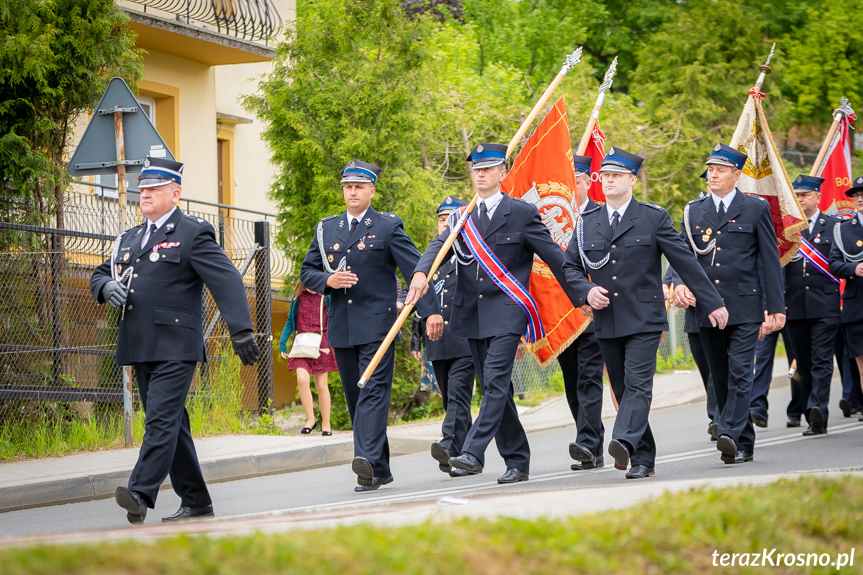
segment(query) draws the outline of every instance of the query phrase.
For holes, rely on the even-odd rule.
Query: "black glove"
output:
[[[125,304],[127,297],[127,292],[117,281],[111,280],[104,285],[101,291],[101,294],[104,300],[113,308],[119,308]]]
[[[260,349],[255,340],[254,333],[250,330],[246,330],[231,336],[231,340],[235,354],[239,357],[243,365],[248,366],[255,364],[260,359]]]

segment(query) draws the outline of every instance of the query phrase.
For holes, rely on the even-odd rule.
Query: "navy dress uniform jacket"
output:
[[[707,314],[725,305],[675,230],[667,211],[659,207],[633,199],[620,219],[616,234],[612,233],[605,206],[584,214],[583,249],[589,261],[598,262],[609,254],[609,261],[599,269],[585,269],[580,256],[577,239],[573,239],[566,252],[566,273],[581,302],[586,302],[588,292],[595,286],[601,286],[608,290],[609,305],[605,308],[593,311],[595,335],[599,338],[617,338],[640,333],[659,332],[668,330],[667,316],[662,288],[661,256],[665,255],[674,269],[686,279],[699,302],[699,308],[707,310]]]
[[[498,259],[525,288],[529,288],[531,270],[534,264],[533,253],[541,258],[558,280],[574,305],[583,305],[568,284],[563,270],[564,254],[559,245],[553,241],[547,227],[542,223],[536,206],[504,194],[482,236],[485,242]],[[470,339],[483,339],[502,334],[525,335],[527,326],[527,316],[517,304],[493,282],[474,259],[468,264],[459,263],[458,280],[452,303],[452,318],[449,326],[453,334]],[[451,232],[447,230],[433,241],[418,263],[416,270],[428,274],[435,257]],[[460,235],[457,241],[463,254],[469,252]],[[479,211],[476,207],[471,216],[479,228]]]
[[[697,257],[703,269],[724,300],[729,313],[728,325],[763,322],[765,309],[769,314],[785,312],[784,287],[774,228],[768,203],[759,197],[745,195],[738,189],[721,223],[714,201],[709,196],[689,202],[692,236],[697,248],[704,250],[712,239],[716,239],[716,251]],[[698,303],[697,309],[700,327],[712,327],[707,315],[711,312]],[[685,224],[681,224],[680,238],[690,246]]]
[[[789,262],[784,268],[785,282],[785,299],[787,320],[819,319],[827,317],[840,318],[839,285],[835,283],[801,256],[798,260]],[[830,254],[833,243],[834,226],[839,220],[832,216],[820,212],[811,233],[807,229],[802,232],[804,236],[824,257],[829,262]]]
[[[134,267],[123,320],[119,321],[115,363],[121,365],[155,361],[206,361],[203,339],[202,294],[203,284],[207,285],[232,335],[253,328],[241,275],[217,243],[212,225],[204,219],[185,215],[178,208],[149,239],[143,249],[140,244],[147,222],[129,230],[123,236],[116,261],[123,271],[130,265]],[[110,260],[106,260],[92,273],[90,285],[92,295],[100,304],[105,302],[100,291],[111,279]],[[177,245],[157,249],[158,258],[154,263],[149,257],[156,245],[166,242]]]
[[[342,258],[346,258],[347,270],[357,275],[358,283],[349,289],[333,289],[325,284],[331,274],[325,271],[318,240],[315,236],[303,261],[300,276],[303,285],[315,292],[330,295],[328,339],[331,346],[343,348],[382,341],[397,318],[398,283],[396,273],[398,267],[408,282],[421,255],[404,230],[403,220],[394,214],[376,211],[370,206],[351,237],[347,213],[322,219],[324,248],[330,267],[335,269]],[[439,312],[433,294],[426,294],[415,306],[422,317]],[[363,249],[358,247],[362,241]]]
[[[450,327],[452,319],[453,308],[452,304],[458,279],[456,262],[451,258],[442,264],[430,280],[430,291],[435,291],[435,285],[442,282],[440,293],[436,293],[437,302],[441,309],[436,313],[440,313],[444,322],[444,333],[437,341],[430,340],[424,328],[425,321],[417,322],[417,328],[420,332],[413,335],[411,347],[412,351],[420,349],[420,340],[426,351],[426,360],[431,361],[445,360],[472,356],[467,339],[453,334]]]
[[[863,321],[863,277],[857,276],[855,272],[858,263],[848,261],[834,241],[830,256],[830,272],[839,279],[845,279],[846,283],[842,298],[841,322],[845,324]],[[863,240],[863,227],[860,223],[858,213],[850,220],[843,221],[840,225],[841,238],[845,251],[853,256],[863,252]]]

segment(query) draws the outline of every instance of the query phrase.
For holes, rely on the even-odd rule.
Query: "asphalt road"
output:
[[[770,396],[769,428],[758,428],[754,462],[740,465],[724,465],[706,432],[707,422],[704,402],[700,402],[656,411],[651,415],[651,425],[658,445],[657,476],[641,480],[625,480],[623,472],[615,470],[610,457],[603,469],[578,472],[571,471],[567,445],[574,439],[574,427],[534,433],[529,436],[532,452],[530,481],[512,486],[499,486],[495,479],[505,471],[502,460],[492,446],[488,454],[484,474],[465,478],[451,478],[438,470],[437,463],[427,453],[394,457],[392,466],[395,482],[375,492],[359,494],[353,492],[356,478],[348,464],[210,485],[217,515],[225,517],[281,510],[337,510],[360,503],[373,504],[434,500],[443,497],[469,497],[473,495],[512,493],[514,497],[527,490],[572,489],[620,486],[643,482],[659,483],[677,480],[700,480],[827,470],[856,469],[863,467],[863,423],[843,417],[837,406],[841,393],[839,381],[834,379],[827,435],[807,438],[800,434],[804,428],[790,429],[785,426],[785,408],[791,392],[788,386],[772,390]],[[6,537],[134,528],[126,522],[125,512],[109,499],[11,512],[0,514],[0,543]],[[155,509],[148,512],[147,525],[157,524],[161,517],[173,513],[179,505],[179,498],[171,491],[162,491]],[[606,420],[606,446],[610,438],[613,421]]]

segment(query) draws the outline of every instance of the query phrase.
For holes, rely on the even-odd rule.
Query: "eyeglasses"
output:
[[[850,197],[853,199],[863,199],[863,191],[862,191],[854,193]]]

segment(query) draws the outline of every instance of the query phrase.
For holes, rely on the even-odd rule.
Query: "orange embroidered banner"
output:
[[[515,198],[521,198],[536,205],[544,224],[548,227],[553,239],[565,251],[573,236],[575,220],[572,197],[576,189],[572,149],[564,100],[562,96],[520,150],[511,169],[501,184],[502,191]],[[583,332],[589,321],[570,301],[545,263],[535,255],[529,290],[536,302],[546,334],[545,338],[528,347],[528,351],[535,354],[542,368],[547,366]]]

